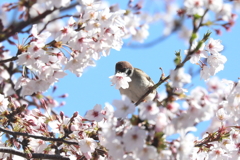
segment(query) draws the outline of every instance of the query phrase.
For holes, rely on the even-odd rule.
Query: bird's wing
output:
[[[141,72],[147,79],[149,81],[154,85],[155,84],[151,78],[143,71],[141,69],[135,68],[136,73],[137,72]]]

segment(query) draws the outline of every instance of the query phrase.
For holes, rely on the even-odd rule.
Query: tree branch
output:
[[[8,62],[17,60],[18,58],[19,57],[16,56],[12,57],[8,59],[0,60],[0,64],[2,64]]]
[[[4,41],[15,34],[16,33],[21,31],[26,27],[31,24],[37,23],[39,21],[44,18],[48,15],[55,11],[57,9],[52,9],[54,10],[48,10],[39,15],[40,16],[35,17],[28,21],[24,21],[20,22],[17,24],[13,24],[7,28],[7,29],[3,31],[5,32],[0,32],[0,42]]]
[[[32,156],[30,158],[46,159],[59,160],[70,160],[70,158],[64,157],[60,155],[53,155],[47,154],[35,153],[31,153]],[[12,154],[20,156],[24,158],[30,159],[29,158],[29,154],[27,153],[22,152],[14,149],[13,148],[5,147],[0,147],[0,152]]]
[[[55,138],[40,136],[29,134],[30,133],[16,132],[7,130],[0,127],[0,131],[5,132],[3,133],[7,133],[14,136],[24,136],[33,138],[38,139],[44,140],[47,141],[62,142],[68,144],[74,145],[78,145],[78,143],[77,142],[73,142],[65,140],[61,138]]]

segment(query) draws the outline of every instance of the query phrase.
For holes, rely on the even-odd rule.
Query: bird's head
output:
[[[115,70],[115,74],[118,73],[126,73],[127,76],[132,76],[134,68],[133,67],[129,62],[125,61],[120,61],[116,63]]]

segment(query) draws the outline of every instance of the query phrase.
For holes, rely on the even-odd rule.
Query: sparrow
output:
[[[120,73],[124,73],[131,78],[131,82],[129,82],[129,88],[124,89],[122,88],[119,89],[121,95],[125,95],[134,103],[136,103],[149,89],[151,87],[155,84],[154,83],[150,77],[144,72],[141,70],[137,68],[134,68],[129,62],[125,61],[120,61],[116,63],[115,70],[115,74]],[[156,97],[157,91],[155,90],[153,90],[149,95],[144,98],[144,101],[152,100]]]

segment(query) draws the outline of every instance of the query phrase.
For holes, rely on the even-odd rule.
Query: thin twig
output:
[[[162,75],[158,83],[154,84],[154,86],[150,87],[148,91],[134,104],[137,106],[142,102],[143,102],[144,98],[151,93],[156,89],[163,83],[167,81],[170,77],[170,75],[166,76],[168,77],[162,78]],[[189,43],[189,47],[187,56],[185,57],[183,61],[176,66],[174,70],[176,70],[184,66],[185,63],[189,60],[190,60],[190,59],[192,55],[193,54],[197,51],[196,48],[193,50],[191,50],[193,42],[190,39]],[[197,33],[201,26],[203,21],[204,17],[208,11],[208,8],[204,13],[200,20],[199,26],[196,26],[193,22],[193,31],[192,35]],[[205,40],[207,39],[204,39],[205,37],[202,39]]]
[[[153,46],[161,42],[169,37],[170,36],[163,35],[149,42],[144,44],[139,44],[141,45],[137,44],[132,44],[128,45],[126,44],[125,46],[125,43],[123,47],[138,49],[147,48],[148,48]]]
[[[134,104],[137,106],[144,100],[144,98],[152,92],[154,91],[152,90],[154,90],[159,87],[159,86],[170,78],[170,76],[168,76],[163,79],[161,80],[160,78],[159,82],[154,85],[155,86],[150,87],[148,91]]]
[[[139,44],[141,45],[136,44],[124,45],[124,47],[138,49],[153,47],[155,45],[156,45],[161,42],[167,39],[168,38],[174,33],[179,30],[180,26],[176,26],[178,27],[175,27],[169,35],[162,35],[159,37],[151,41],[144,44]]]
[[[44,140],[47,141],[62,142],[68,144],[74,145],[78,145],[78,143],[77,142],[73,142],[65,140],[61,138],[55,138],[40,136],[29,134],[30,133],[16,132],[7,130],[0,127],[0,131],[5,132],[3,133],[7,133],[14,136],[24,136],[33,138],[38,139]]]

